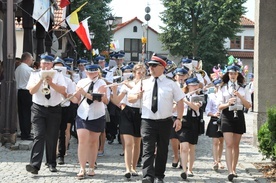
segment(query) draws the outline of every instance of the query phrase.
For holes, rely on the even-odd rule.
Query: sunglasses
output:
[[[154,67],[154,68],[160,65],[161,64],[157,64],[152,63],[148,64],[149,66],[150,67]]]

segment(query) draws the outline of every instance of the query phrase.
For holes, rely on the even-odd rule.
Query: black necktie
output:
[[[94,84],[92,81],[89,87],[88,92],[88,94],[89,92],[92,96]],[[93,101],[87,98],[87,102],[90,106],[91,103],[93,103]]]
[[[48,99],[49,100],[51,96],[50,93],[45,95],[46,99]],[[48,84],[48,88],[50,92],[50,86]]]
[[[152,105],[151,109],[154,114],[158,109],[158,103],[157,105],[158,97],[158,87],[157,82],[158,76],[157,78],[156,76],[153,90],[152,97]]]

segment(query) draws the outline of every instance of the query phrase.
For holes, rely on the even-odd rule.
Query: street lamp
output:
[[[111,32],[110,34],[112,26],[115,19],[112,15],[111,13],[109,17],[105,19],[106,24],[109,28],[109,32],[108,47],[108,54],[110,51],[110,36]]]
[[[93,42],[95,35],[95,33],[93,31],[89,33],[90,38],[91,42],[92,48],[90,51],[90,60],[92,63],[93,58],[92,60],[93,56]]]

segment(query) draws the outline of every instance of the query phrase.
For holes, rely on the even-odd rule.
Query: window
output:
[[[124,51],[127,52],[137,52],[141,53],[142,51],[142,44],[140,39],[124,39]]]
[[[245,36],[244,39],[244,49],[254,49],[254,37],[252,36]]]
[[[241,36],[239,36],[235,37],[235,38],[231,40],[230,44],[230,48],[233,49],[241,49]]]
[[[134,26],[133,28],[133,32],[137,32],[137,26]]]

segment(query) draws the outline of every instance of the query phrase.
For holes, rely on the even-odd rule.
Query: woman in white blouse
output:
[[[71,101],[79,104],[77,111],[76,121],[76,125],[78,137],[78,157],[80,165],[80,170],[76,177],[79,179],[85,178],[85,175],[91,176],[95,175],[94,169],[97,156],[98,148],[98,144],[100,133],[104,131],[105,125],[105,106],[108,102],[108,98],[106,95],[106,89],[105,87],[106,83],[102,78],[101,80],[99,65],[87,65],[85,72],[88,78],[81,79],[77,84],[77,92]],[[89,168],[87,172],[85,170],[87,160],[89,164]]]
[[[235,65],[227,67],[227,72],[222,78],[223,83],[221,88],[218,94],[218,98],[220,102],[219,110],[222,111],[221,118],[221,130],[223,133],[226,145],[226,161],[229,175],[227,180],[232,181],[234,177],[237,177],[236,170],[239,154],[239,145],[242,134],[246,132],[245,120],[243,111],[243,107],[247,108],[247,109],[251,107],[251,101],[250,94],[244,87],[244,79],[243,75],[239,71],[239,67]]]

